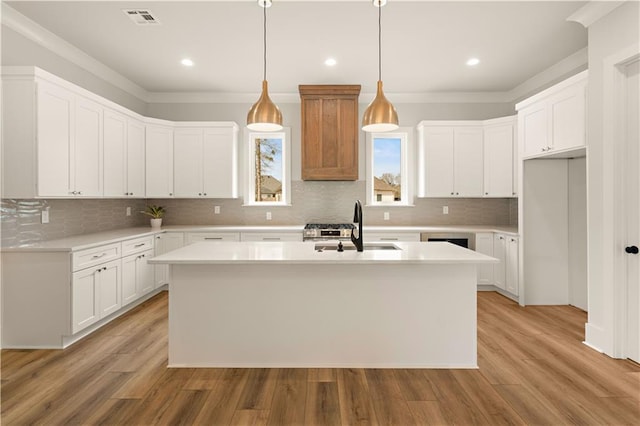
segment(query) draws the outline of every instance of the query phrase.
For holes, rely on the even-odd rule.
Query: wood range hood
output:
[[[302,166],[301,174],[303,180],[334,181],[354,181],[358,179],[358,143],[359,139],[358,116],[358,98],[361,89],[361,85],[299,85],[299,91],[301,99],[301,124],[302,146],[301,150]]]

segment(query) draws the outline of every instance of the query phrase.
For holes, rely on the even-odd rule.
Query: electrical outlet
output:
[[[131,216],[131,207],[126,207],[126,216]]]
[[[48,207],[41,211],[41,222],[42,224],[46,224],[49,223],[49,207]]]
[[[390,219],[390,215],[389,212],[384,212],[383,215],[383,220],[388,221]]]
[[[214,214],[220,214],[220,206],[214,206]]]
[[[272,215],[270,211],[266,212],[266,220],[272,220]]]
[[[449,212],[448,206],[443,206],[442,209],[442,214],[446,215],[450,213]]]

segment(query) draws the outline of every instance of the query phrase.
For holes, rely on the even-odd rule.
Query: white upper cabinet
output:
[[[102,197],[103,171],[102,155],[103,143],[103,107],[94,101],[80,97],[76,97],[75,119],[74,120],[75,134],[72,138],[73,144],[70,154],[72,158],[71,179],[72,184],[71,189],[73,195],[85,197]]]
[[[483,165],[482,160],[483,152],[482,127],[476,124],[470,125],[463,122],[433,122],[423,121],[418,125],[419,141],[418,150],[419,172],[418,197],[482,197],[483,181]]]
[[[516,116],[487,121],[484,127],[484,197],[511,197],[516,195],[516,174],[514,169],[515,161],[515,136]]]
[[[174,189],[173,184],[174,169],[173,146],[173,129],[169,127],[156,125],[147,125],[146,130],[145,158],[146,180],[146,197],[168,198],[173,196]]]
[[[556,155],[585,147],[586,139],[585,121],[586,113],[586,91],[588,72],[584,71],[517,104],[516,109],[518,113],[518,136],[522,158],[531,158],[552,155]]]
[[[145,138],[144,140],[145,130],[144,125],[141,121],[108,109],[104,113],[104,151],[104,197],[144,197],[144,187],[145,183],[144,164],[145,153],[144,148]]]
[[[237,184],[237,127],[234,123],[220,123],[220,126],[208,127],[176,128],[174,135],[174,168],[175,197],[198,198],[202,197],[215,198],[238,198]]]

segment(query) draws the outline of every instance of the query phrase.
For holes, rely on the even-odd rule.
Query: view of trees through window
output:
[[[283,173],[282,152],[282,139],[274,138],[255,138],[254,143],[255,167],[255,196],[254,200],[257,202],[277,202],[282,200],[282,177]]]
[[[373,139],[373,167],[374,183],[373,187],[374,193],[374,198],[376,202],[397,202],[401,201],[401,176],[402,142],[400,138],[387,138],[377,137]]]

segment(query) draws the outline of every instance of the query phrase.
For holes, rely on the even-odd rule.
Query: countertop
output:
[[[164,226],[159,230],[153,230],[149,227],[141,227],[120,229],[96,233],[87,234],[46,241],[23,246],[17,246],[1,247],[0,252],[53,251],[77,251],[97,246],[145,236],[151,236],[165,232],[261,232],[265,233],[272,232],[302,232],[304,225],[282,226],[251,226],[180,225],[176,226]],[[387,232],[414,232],[418,233],[427,232],[439,233],[456,232],[474,233],[481,232],[497,232],[518,235],[517,227],[484,225],[472,225],[460,226],[452,225],[450,226],[363,226],[363,233],[366,239],[366,233]]]
[[[199,242],[172,251],[163,255],[150,259],[148,263],[157,264],[188,265],[226,264],[476,264],[497,263],[498,259],[445,242],[396,242],[392,243],[400,250],[367,250],[365,242],[365,251],[346,250],[342,253],[331,249],[319,252],[315,249],[315,242]],[[337,245],[337,242],[321,242],[320,245]],[[375,245],[380,243],[370,243]]]

